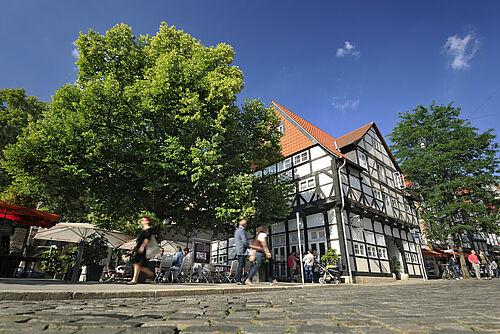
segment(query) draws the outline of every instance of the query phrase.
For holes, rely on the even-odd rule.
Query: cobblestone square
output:
[[[215,295],[150,298],[96,299],[90,300],[2,301],[0,305],[0,333],[34,333],[43,332],[66,333],[195,333],[473,333],[500,333],[500,279],[489,281],[466,280],[462,281],[439,281],[360,285],[345,285],[300,289]]]

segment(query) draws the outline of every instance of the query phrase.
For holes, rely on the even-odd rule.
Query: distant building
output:
[[[273,258],[274,274],[283,281],[289,277],[287,258],[292,249],[298,252],[299,245],[295,212],[300,212],[301,228],[301,246],[304,253],[308,248],[315,249],[322,255],[331,247],[341,254],[343,277],[348,281],[352,276],[353,282],[364,282],[372,280],[393,278],[389,259],[393,258],[400,263],[402,278],[421,278],[422,272],[420,248],[414,237],[419,229],[418,220],[413,198],[404,189],[406,185],[403,175],[375,123],[370,123],[339,138],[334,138],[281,105],[273,101],[272,106],[281,119],[280,130],[284,134],[281,141],[284,160],[277,164],[266,168],[262,173],[281,174],[296,182],[296,187],[291,205],[294,211],[270,227],[269,236]],[[227,263],[235,258],[234,239],[212,243],[212,261]]]

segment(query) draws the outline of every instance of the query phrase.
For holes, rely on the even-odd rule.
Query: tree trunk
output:
[[[461,267],[463,276],[465,278],[470,278],[470,276],[467,267],[465,258],[461,241],[459,233],[455,233],[455,242],[458,246],[460,262]]]

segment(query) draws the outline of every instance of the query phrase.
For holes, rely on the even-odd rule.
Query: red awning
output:
[[[449,257],[447,256],[449,255],[445,254],[430,250],[422,250],[422,255],[425,256],[442,257]]]
[[[45,212],[23,207],[0,202],[0,220],[5,219],[12,220],[22,224],[43,227],[48,228],[53,226],[59,222],[61,218],[57,215]]]
[[[443,251],[445,250],[438,249],[436,248],[437,251],[440,251],[449,256],[454,255],[451,253]],[[454,254],[457,258],[460,255],[458,251],[454,250]],[[467,257],[469,257],[467,256],[471,254],[470,253],[466,253],[464,250],[464,256]]]

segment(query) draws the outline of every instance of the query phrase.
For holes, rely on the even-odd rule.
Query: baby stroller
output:
[[[328,265],[329,266],[324,266],[318,263],[318,264],[320,271],[319,283],[324,284],[333,281],[335,285],[336,284],[340,284],[340,271],[338,266]]]

